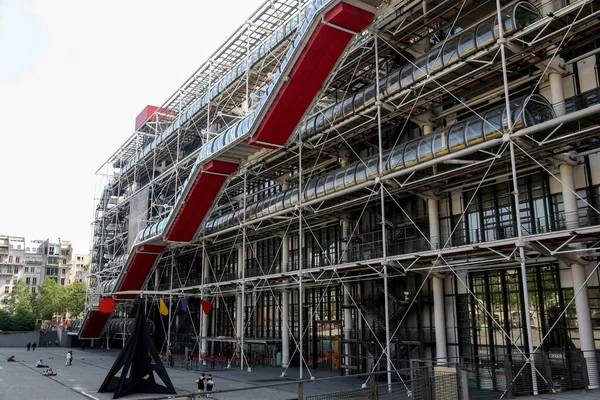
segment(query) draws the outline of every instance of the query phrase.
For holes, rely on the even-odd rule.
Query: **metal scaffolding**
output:
[[[185,343],[191,353],[228,353],[228,366],[237,361],[242,369],[256,363],[250,349],[252,345],[279,346],[292,338],[293,351],[282,350],[284,374],[296,364],[300,380],[306,371],[311,378],[318,362],[317,340],[324,340],[324,320],[331,326],[344,326],[342,355],[326,361],[350,372],[387,371],[387,385],[407,379],[400,372],[408,359],[431,358],[436,365],[447,364],[444,287],[447,276],[469,297],[471,316],[482,315],[494,340],[503,340],[508,353],[525,360],[512,377],[512,384],[526,378],[531,392],[554,391],[536,356],[568,310],[566,306],[536,345],[531,317],[523,316],[525,339],[515,337],[507,321],[498,321],[485,298],[480,298],[466,276],[472,271],[519,268],[522,311],[529,314],[528,268],[543,260],[566,263],[573,271],[573,297],[564,302],[586,308],[588,282],[597,274],[600,227],[598,204],[578,192],[572,172],[579,159],[598,152],[600,97],[597,91],[566,99],[562,85],[567,71],[600,28],[598,3],[588,0],[565,2],[510,2],[472,0],[361,2],[375,4],[373,23],[354,35],[285,145],[258,148],[239,141],[258,129],[259,119],[279,94],[281,70],[300,60],[295,51],[309,41],[303,30],[312,23],[348,33],[346,29],[324,21],[328,11],[340,1],[285,1],[267,1],[97,170],[99,193],[95,207],[88,311],[94,311],[100,297],[142,295],[152,307],[168,296],[169,317],[155,319],[156,331],[164,330],[163,353],[177,353],[172,343]],[[236,171],[223,175],[224,184],[191,241],[167,240],[168,228],[205,165],[215,161],[237,164]],[[561,188],[563,209],[559,214],[545,211],[543,223],[523,211],[522,182],[534,171],[542,171]],[[495,182],[506,182],[511,191],[506,219],[490,214],[494,229],[468,214],[485,188]],[[141,290],[116,291],[139,247],[161,246]],[[578,323],[590,387],[599,386],[592,323],[583,317]],[[180,299],[209,299],[215,311],[209,318],[191,305],[182,313]],[[451,202],[456,193],[465,194],[460,202],[441,225],[440,199]],[[424,315],[436,314],[435,322],[424,329]],[[264,336],[256,335],[264,321]]]

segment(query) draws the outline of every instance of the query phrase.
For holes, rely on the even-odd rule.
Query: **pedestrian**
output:
[[[72,364],[72,353],[70,350],[66,355],[66,361],[65,366],[71,366]]]
[[[214,381],[211,374],[209,374],[207,379],[206,386],[206,390],[207,392],[211,392],[213,388],[214,384]],[[206,397],[213,397],[209,394],[207,394]]]
[[[32,351],[36,351],[35,350],[37,346],[36,342],[33,342],[32,346],[30,347],[32,347]]]
[[[211,365],[211,370],[214,370],[215,368],[215,358],[214,354],[211,354],[211,359],[210,357]]]
[[[27,351],[30,351],[31,346],[31,342],[28,342],[26,346]]]
[[[205,388],[205,373],[202,373],[196,380],[197,385],[198,389],[198,392],[204,392]]]

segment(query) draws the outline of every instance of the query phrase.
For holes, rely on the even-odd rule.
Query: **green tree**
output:
[[[10,315],[32,313],[34,312],[33,305],[35,297],[30,288],[22,279],[18,279],[15,283],[11,292],[3,301],[4,305],[6,305],[6,309]]]
[[[67,310],[67,297],[65,288],[57,284],[55,280],[50,278],[46,278],[40,290],[39,296],[37,300],[37,313],[44,319],[52,319],[53,315],[62,315],[64,316]]]
[[[66,311],[73,317],[78,316],[84,309],[85,302],[86,296],[86,287],[84,283],[77,281],[76,280],[73,284],[65,288],[66,290],[66,298],[67,304]]]

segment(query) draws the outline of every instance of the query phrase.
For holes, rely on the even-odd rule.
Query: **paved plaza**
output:
[[[4,360],[0,364],[0,400],[25,399],[53,400],[84,399],[108,400],[112,398],[112,393],[96,393],[118,354],[118,350],[104,350],[98,349],[88,350],[74,349],[73,366],[65,366],[65,356],[68,349],[62,348],[37,348],[35,352],[28,352],[24,349],[0,348],[0,356]],[[213,374],[216,390],[244,389],[234,392],[214,393],[213,398],[220,400],[247,399],[276,400],[298,399],[298,386],[294,378],[298,376],[298,369],[288,371],[288,378],[280,378],[282,368],[256,368],[249,372],[234,368],[227,370],[216,370]],[[338,373],[314,370],[311,373],[317,378],[332,378],[302,385],[305,396],[360,388],[362,381],[354,377],[340,379]],[[178,394],[175,398],[185,398],[185,394],[197,392],[195,382],[198,372],[169,367],[168,372]],[[585,392],[571,392],[531,397],[538,400],[600,399],[600,391],[589,391]],[[48,377],[42,375],[43,368],[35,368],[35,362],[40,359],[55,371],[58,376]],[[156,398],[160,395],[132,395],[124,398],[131,399]],[[20,362],[10,363],[5,361],[12,354]],[[285,385],[274,387],[265,386],[289,382]]]
[[[82,350],[78,348],[73,349],[73,366],[65,366],[65,356],[68,348],[38,348],[33,352],[27,352],[26,349],[0,348],[0,356],[3,360],[0,364],[0,400],[17,399],[112,399],[112,393],[96,393],[118,354],[118,350]],[[242,371],[238,368],[226,370],[216,370],[213,374],[215,382],[215,390],[246,389],[242,391],[226,393],[215,393],[214,399],[238,399],[259,398],[263,400],[280,400],[297,398],[298,385],[292,377],[298,377],[298,369],[288,371],[288,379],[280,378],[282,368],[255,368],[252,372]],[[328,393],[353,388],[359,388],[362,382],[355,378],[314,382],[304,385],[304,395]],[[192,392],[197,392],[195,380],[198,375],[197,371],[188,371],[176,368],[168,368],[168,373],[179,395]],[[58,376],[48,377],[42,375],[43,368],[35,368],[35,364],[40,358],[56,372]],[[339,377],[339,373],[311,371],[318,378]],[[291,384],[268,389],[263,386],[287,382]],[[20,362],[10,363],[5,361],[11,354]],[[147,396],[127,396],[126,398],[140,398],[157,397],[157,394]]]

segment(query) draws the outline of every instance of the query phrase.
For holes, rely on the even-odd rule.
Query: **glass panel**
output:
[[[319,178],[316,185],[316,193],[317,197],[321,197],[325,195],[325,176],[323,176]]]
[[[325,190],[326,194],[329,194],[333,192],[334,191],[335,173],[329,173],[326,177],[325,186]]]
[[[284,207],[287,208],[291,207],[292,203],[292,190],[290,189],[286,191],[284,195]]]
[[[472,53],[477,49],[474,38],[474,32],[475,28],[466,31],[460,36],[459,41],[458,51],[460,57],[465,57]]]
[[[450,151],[454,152],[455,151],[465,148],[465,142],[464,131],[465,123],[458,123],[460,124],[453,125],[450,130],[449,137],[449,143]]]
[[[277,197],[276,203],[275,206],[275,210],[278,211],[282,210],[284,207],[284,198],[285,192],[281,192]]]
[[[387,77],[380,77],[379,84],[379,92],[381,97],[383,97],[387,96]]]
[[[316,117],[312,117],[308,119],[307,124],[306,137],[310,137],[314,135],[315,133],[315,123]]]
[[[421,79],[427,75],[427,57],[423,56],[418,58],[415,61],[415,66],[413,70],[413,78],[415,82]]]
[[[321,132],[324,128],[324,117],[323,113],[319,113],[316,117],[315,122],[315,133],[317,133]]]
[[[376,100],[375,95],[375,85],[369,85],[364,91],[364,98],[363,100],[365,108],[370,106],[374,104]]]
[[[342,110],[343,118],[345,118],[349,116],[353,113],[353,96],[351,95],[343,100],[343,108]]]
[[[473,145],[478,143],[483,142],[482,122],[479,118],[471,121],[467,122],[466,130],[465,132],[467,145]]]
[[[336,104],[333,107],[333,121],[336,122],[339,120],[341,120],[342,114],[342,104],[341,102]]]
[[[419,142],[418,149],[418,158],[420,162],[426,161],[432,158],[433,157],[432,148],[432,144],[433,136],[429,134],[429,137],[424,138]]]
[[[402,88],[405,88],[413,83],[412,69],[413,69],[412,65],[411,63],[407,63],[402,69],[400,75],[400,84]]]
[[[446,130],[444,130],[439,132],[433,133],[434,137],[432,145],[432,149],[434,154],[434,156],[438,157],[446,154],[449,152],[447,142],[447,134]]]
[[[361,111],[365,108],[364,97],[364,91],[360,91],[354,95],[354,103],[353,108],[354,106],[354,112],[357,113]]]
[[[404,168],[404,145],[396,145],[396,147],[392,151],[389,163],[390,169],[393,171],[399,170]]]
[[[428,62],[427,67],[429,75],[430,74],[434,72],[443,67],[443,58],[441,54],[441,49],[437,49],[430,52],[428,58]]]
[[[344,181],[345,169],[340,170],[335,176],[335,181],[334,188],[336,191],[344,188]]]
[[[481,23],[477,27],[477,48],[481,49],[493,43],[495,39],[494,39],[492,19]]]
[[[518,3],[515,8],[514,17],[516,21],[516,28],[521,29],[535,21],[539,18],[539,14],[537,10],[531,5],[527,3]]]
[[[334,120],[333,119],[333,107],[329,107],[323,112],[324,118],[324,126],[327,127],[331,126]]]
[[[521,129],[524,125],[523,122],[524,120],[522,111],[523,107],[523,102],[521,101],[516,101],[518,102],[513,102],[511,105],[512,117],[513,126],[513,130]]]
[[[346,168],[344,178],[344,183],[345,187],[349,187],[354,185],[356,184],[355,177],[355,173],[356,165],[351,165],[350,167]]]
[[[378,170],[379,158],[376,156],[372,156],[366,160],[367,168],[366,172],[367,178],[368,180],[373,179],[378,175]]]
[[[459,38],[455,38],[447,42],[443,48],[443,62],[445,66],[447,66],[454,62],[458,60],[459,55],[458,54],[458,48]]]
[[[366,175],[366,165],[362,162],[361,162],[357,164],[356,171],[356,184],[359,184],[364,182],[367,180]]]
[[[404,154],[404,163],[407,168],[417,164],[417,153],[416,149],[418,145],[418,142],[411,142],[406,146]]]
[[[486,120],[483,124],[483,131],[486,140],[502,136],[502,109],[498,109],[490,111],[485,114],[485,120]]]
[[[317,181],[317,178],[312,178],[314,179],[310,179],[306,185],[306,187],[304,195],[304,199],[307,200],[311,200],[315,198],[316,194],[315,189]]]
[[[398,70],[393,72],[388,76],[387,85],[387,95],[389,96],[391,95],[400,89],[399,78],[400,71]]]

